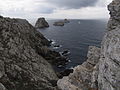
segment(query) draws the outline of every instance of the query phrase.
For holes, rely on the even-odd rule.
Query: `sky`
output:
[[[0,15],[8,17],[23,18],[30,19],[42,17],[54,19],[62,19],[66,18],[71,19],[107,19],[109,16],[107,8],[107,5],[113,0],[0,0]]]

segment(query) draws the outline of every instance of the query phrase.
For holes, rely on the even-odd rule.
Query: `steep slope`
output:
[[[58,79],[54,71],[49,63],[39,54],[41,52],[42,54],[41,48],[49,45],[49,41],[46,39],[45,39],[43,35],[36,31],[34,27],[25,20],[21,19],[15,19],[5,18],[1,16],[0,17],[0,90],[5,90],[5,88],[8,90],[51,90],[55,89],[55,84],[57,79]]]
[[[99,64],[99,73],[98,78],[99,90],[120,90],[120,0],[114,0],[108,7],[108,8],[110,12],[111,17],[108,23],[108,31],[105,35],[102,43],[101,52],[101,56]]]
[[[88,58],[86,62],[81,65],[78,66],[74,68],[74,72],[69,75],[68,77],[64,77],[63,79],[58,80],[58,87],[63,90],[120,90],[120,0],[113,0],[113,1],[108,7],[109,12],[110,10],[110,17],[111,15],[109,22],[108,21],[107,31],[103,39],[101,46],[101,50],[98,49],[94,47],[91,48],[93,49],[89,49],[88,54]],[[93,61],[95,62],[97,63],[93,63]],[[91,51],[91,55],[90,53]],[[92,60],[92,64],[91,62]]]

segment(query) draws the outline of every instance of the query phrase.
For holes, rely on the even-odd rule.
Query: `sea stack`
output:
[[[68,19],[64,19],[64,23],[69,23],[70,21]]]
[[[47,21],[46,22],[45,18],[38,18],[37,23],[36,21],[35,27],[38,29],[45,28],[49,27],[49,25]]]
[[[101,48],[93,47],[95,46],[90,46],[89,49],[87,57],[88,57],[87,61],[83,63],[83,64],[76,67],[74,69],[73,73],[72,73],[68,76],[67,77],[63,77],[63,79],[58,80],[58,84],[57,82],[58,87],[62,90],[120,90],[120,0],[113,0],[113,2],[108,5],[108,9],[110,12],[110,18],[107,26],[107,30],[105,35],[103,39],[101,44]]]

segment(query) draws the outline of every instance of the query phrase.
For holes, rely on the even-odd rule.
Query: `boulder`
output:
[[[37,23],[36,21],[35,27],[38,29],[42,28],[46,28],[50,26],[49,25],[47,21],[46,22],[45,18],[38,18]]]

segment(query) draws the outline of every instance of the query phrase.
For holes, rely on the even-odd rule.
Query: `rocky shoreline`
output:
[[[107,31],[103,39],[101,44],[101,48],[93,47],[95,46],[90,46],[89,49],[87,57],[88,57],[87,61],[82,64],[83,65],[77,65],[79,66],[75,67],[73,73],[72,73],[68,76],[63,77],[62,79],[58,80],[57,84],[59,88],[59,89],[64,90],[120,90],[120,12],[120,0],[114,0],[108,5],[108,9],[110,12],[110,18],[108,22],[107,29]]]
[[[56,65],[56,66],[60,65],[64,65],[67,61],[66,58],[62,57],[58,52],[51,50],[48,48],[50,45],[50,41],[49,41],[39,32],[26,20],[25,19],[21,19],[9,18],[0,16],[0,89],[3,90],[13,90],[58,90],[57,87],[57,83],[58,77],[56,73],[53,69],[52,65]]]
[[[57,72],[56,73],[52,66],[66,65],[64,64],[68,61],[64,56],[70,51],[66,50],[62,52],[62,57],[60,53],[50,49],[49,48],[51,41],[48,40],[39,32],[35,29],[49,27],[48,23],[46,22],[44,18],[39,18],[34,28],[27,20],[23,19],[20,19],[4,17],[0,16],[0,90],[55,90],[108,90],[120,90],[120,12],[120,1],[118,0],[113,0],[113,2],[108,5],[108,9],[110,12],[110,17],[111,15],[109,22],[108,21],[107,31],[104,37],[100,48],[94,46],[90,46],[88,52],[87,57],[88,59],[81,65],[79,65],[72,69],[68,69],[61,72]],[[66,19],[64,23],[69,23]],[[54,46],[58,48],[58,45]]]

